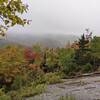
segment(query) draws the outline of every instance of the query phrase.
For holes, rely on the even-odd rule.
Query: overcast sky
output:
[[[82,34],[83,31],[84,33],[85,28],[91,28],[89,29],[95,33],[93,34],[100,35],[100,0],[23,0],[28,3],[29,7],[29,9],[28,13],[24,15],[24,17],[32,20],[31,25],[27,26],[26,26],[23,28],[19,26],[14,27],[9,30],[11,32],[36,34],[50,33],[63,34],[73,34],[78,35]]]

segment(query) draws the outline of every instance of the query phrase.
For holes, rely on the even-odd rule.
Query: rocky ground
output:
[[[89,77],[85,77],[73,79],[66,79],[62,80],[65,82],[62,83],[51,85],[48,86],[45,92],[45,93],[42,94],[34,97],[27,98],[26,100],[60,100],[58,99],[62,96],[70,95],[75,97],[76,99],[77,100],[100,100],[100,76],[93,76]]]

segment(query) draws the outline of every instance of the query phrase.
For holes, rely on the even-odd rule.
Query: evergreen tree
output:
[[[84,33],[79,40],[78,43],[79,49],[76,49],[75,52],[75,61],[76,63],[81,65],[85,64],[90,60],[88,58],[90,55],[89,40],[86,39]]]
[[[79,40],[78,45],[79,43],[79,49],[83,52],[87,50],[89,46],[88,47],[89,40],[87,40],[85,39],[85,35],[83,34]]]

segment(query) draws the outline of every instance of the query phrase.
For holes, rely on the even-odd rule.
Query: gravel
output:
[[[76,99],[77,100],[100,100],[100,76],[95,76],[93,77],[85,77],[74,79],[66,79],[62,80],[65,82],[61,83],[52,85],[48,85],[47,89],[46,89],[45,93],[43,93],[39,95],[25,99],[28,100],[60,100],[58,99],[62,96],[70,95],[75,97]]]

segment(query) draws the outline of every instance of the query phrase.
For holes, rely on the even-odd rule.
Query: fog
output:
[[[83,33],[85,29],[85,28],[89,28],[93,33],[95,35],[100,35],[100,0],[26,0],[23,1],[29,5],[29,9],[28,13],[22,16],[33,21],[31,23],[30,25],[26,25],[24,28],[20,26],[15,26],[15,27],[10,29],[8,32],[11,33],[34,34],[48,34],[46,33],[55,34],[70,34],[79,35]]]

